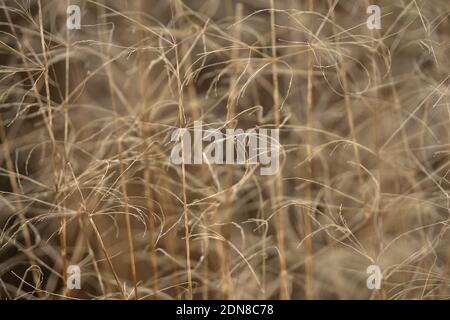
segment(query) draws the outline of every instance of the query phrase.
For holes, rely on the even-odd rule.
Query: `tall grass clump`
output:
[[[52,0],[0,0],[0,299],[450,299],[449,219],[450,215],[450,7],[447,0],[368,1],[218,0],[123,1],[101,0],[60,1]],[[279,129],[279,169],[274,175],[261,175],[257,164],[175,164],[171,159],[175,129],[192,132],[200,120],[207,129]],[[383,274],[380,291],[366,288],[367,266],[378,265]],[[69,30],[66,24],[68,5],[80,6],[81,28]],[[381,29],[369,29],[366,23],[370,4],[381,7]],[[80,268],[81,288],[70,288],[73,265]],[[181,143],[182,156],[188,152]]]

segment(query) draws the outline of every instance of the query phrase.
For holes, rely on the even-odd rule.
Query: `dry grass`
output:
[[[375,1],[382,9],[382,30],[369,30],[366,25],[368,1],[273,1],[184,1],[104,0],[70,1],[82,8],[81,30],[66,29],[66,2],[53,0],[0,0],[0,145],[0,297],[10,299],[193,299],[446,299],[450,298],[449,200],[450,142],[450,6],[447,0]],[[171,133],[178,127],[192,128],[198,119],[208,128],[280,128],[280,170],[274,176],[261,176],[255,165],[175,165],[170,161]],[[383,273],[382,290],[368,290],[366,268],[373,263],[379,265]],[[67,290],[67,266],[76,264],[82,269],[81,290]]]

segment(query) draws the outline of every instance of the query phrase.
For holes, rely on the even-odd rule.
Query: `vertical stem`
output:
[[[107,75],[110,93],[112,107],[114,118],[114,129],[119,160],[119,167],[120,181],[123,200],[124,201],[125,221],[127,233],[127,239],[130,262],[130,268],[134,291],[135,299],[138,299],[137,276],[133,241],[132,237],[130,216],[129,207],[129,202],[127,193],[125,169],[122,152],[122,144],[120,136],[120,131],[118,121],[118,115],[114,90],[114,83],[109,63],[106,67],[106,71]],[[100,9],[100,14],[104,13],[104,8],[103,5]],[[107,20],[104,16],[100,18],[102,19],[106,25]],[[107,55],[109,50],[105,50]]]
[[[151,270],[151,278],[152,288],[155,293],[158,291],[158,267],[155,243],[156,239],[156,231],[153,214],[154,211],[152,185],[152,175],[150,171],[149,150],[147,139],[150,135],[150,129],[147,129],[144,122],[141,128],[141,134],[143,142],[143,156],[145,189],[145,193],[147,208],[147,218],[149,225],[149,231],[148,229],[149,237],[148,239],[149,243],[149,251]],[[137,58],[139,66],[139,91],[140,101],[143,109],[147,104],[146,93],[145,89],[146,81],[144,73],[146,66],[146,60],[142,50],[138,50]],[[144,39],[144,31],[140,30],[138,34],[140,42]],[[138,6],[139,11],[143,13],[143,2],[140,0]],[[143,116],[144,121],[150,118],[149,117],[144,109]],[[142,15],[139,15],[140,22],[142,23]]]
[[[286,260],[285,247],[285,234],[284,230],[285,228],[284,217],[285,211],[282,206],[281,202],[283,195],[282,168],[280,168],[276,175],[276,186],[275,184],[276,191],[275,202],[276,214],[278,222],[277,228],[278,230],[278,248],[280,253],[279,262],[280,277],[279,290],[280,299],[288,299],[287,282]],[[274,106],[273,107],[276,130],[280,128],[280,111],[281,105],[280,101],[278,76],[277,61],[276,31],[275,28],[275,9],[274,0],[270,0],[271,13],[270,14],[271,36],[272,66],[273,97]]]
[[[188,299],[193,300],[192,275],[191,263],[190,254],[190,243],[189,238],[190,234],[189,229],[189,213],[187,205],[186,178],[186,170],[184,161],[182,163],[182,183],[183,205],[184,229],[185,242],[186,258],[186,271],[187,275],[188,295]],[[185,128],[186,125],[185,120],[182,91],[181,76],[179,60],[178,45],[176,39],[174,39],[174,48],[176,64],[178,96],[179,117],[178,121],[181,128]],[[181,157],[184,159],[184,143],[181,143]]]
[[[38,3],[39,28],[40,36],[42,53],[44,62],[43,69],[44,67],[44,81],[45,91],[47,103],[47,111],[48,129],[50,137],[52,143],[51,148],[51,159],[53,172],[54,184],[54,188],[55,196],[58,197],[58,185],[57,154],[56,143],[53,131],[53,119],[51,103],[51,99],[49,83],[49,67],[46,47],[44,33],[43,22],[42,5],[41,0],[39,0]]]
[[[66,28],[66,46],[65,69],[65,91],[64,98],[65,96],[64,107],[64,151],[65,161],[68,162],[69,161],[68,148],[67,144],[68,142],[68,124],[69,120],[68,116],[69,94],[70,90],[69,89],[70,56],[69,58],[70,50],[70,32],[68,28]],[[61,227],[60,240],[61,252],[63,263],[62,262],[63,291],[63,295],[65,296],[68,294],[67,289],[67,252],[66,229],[66,218],[64,214],[63,214],[60,221]],[[64,174],[64,187],[66,184],[66,179]],[[69,1],[67,0],[66,3],[67,7],[69,5]]]
[[[309,204],[305,218],[305,238],[306,236],[305,245],[306,249],[305,268],[305,299],[313,299],[313,274],[314,270],[313,263],[313,245],[311,236],[313,227],[313,221],[312,217],[314,213],[312,207],[313,200],[312,197],[312,185],[309,181],[307,184],[307,193],[306,197]],[[312,66],[313,56],[311,53],[312,48],[308,51],[307,64],[308,62],[307,79],[307,122],[307,128],[312,130],[313,122],[312,115],[313,101],[313,73]],[[312,143],[311,130],[307,130],[307,156],[309,160],[307,163],[307,178],[310,182],[313,178],[313,170],[311,158],[312,152],[311,147]],[[313,0],[308,0],[308,10],[313,11]],[[308,39],[311,43],[312,38]]]

